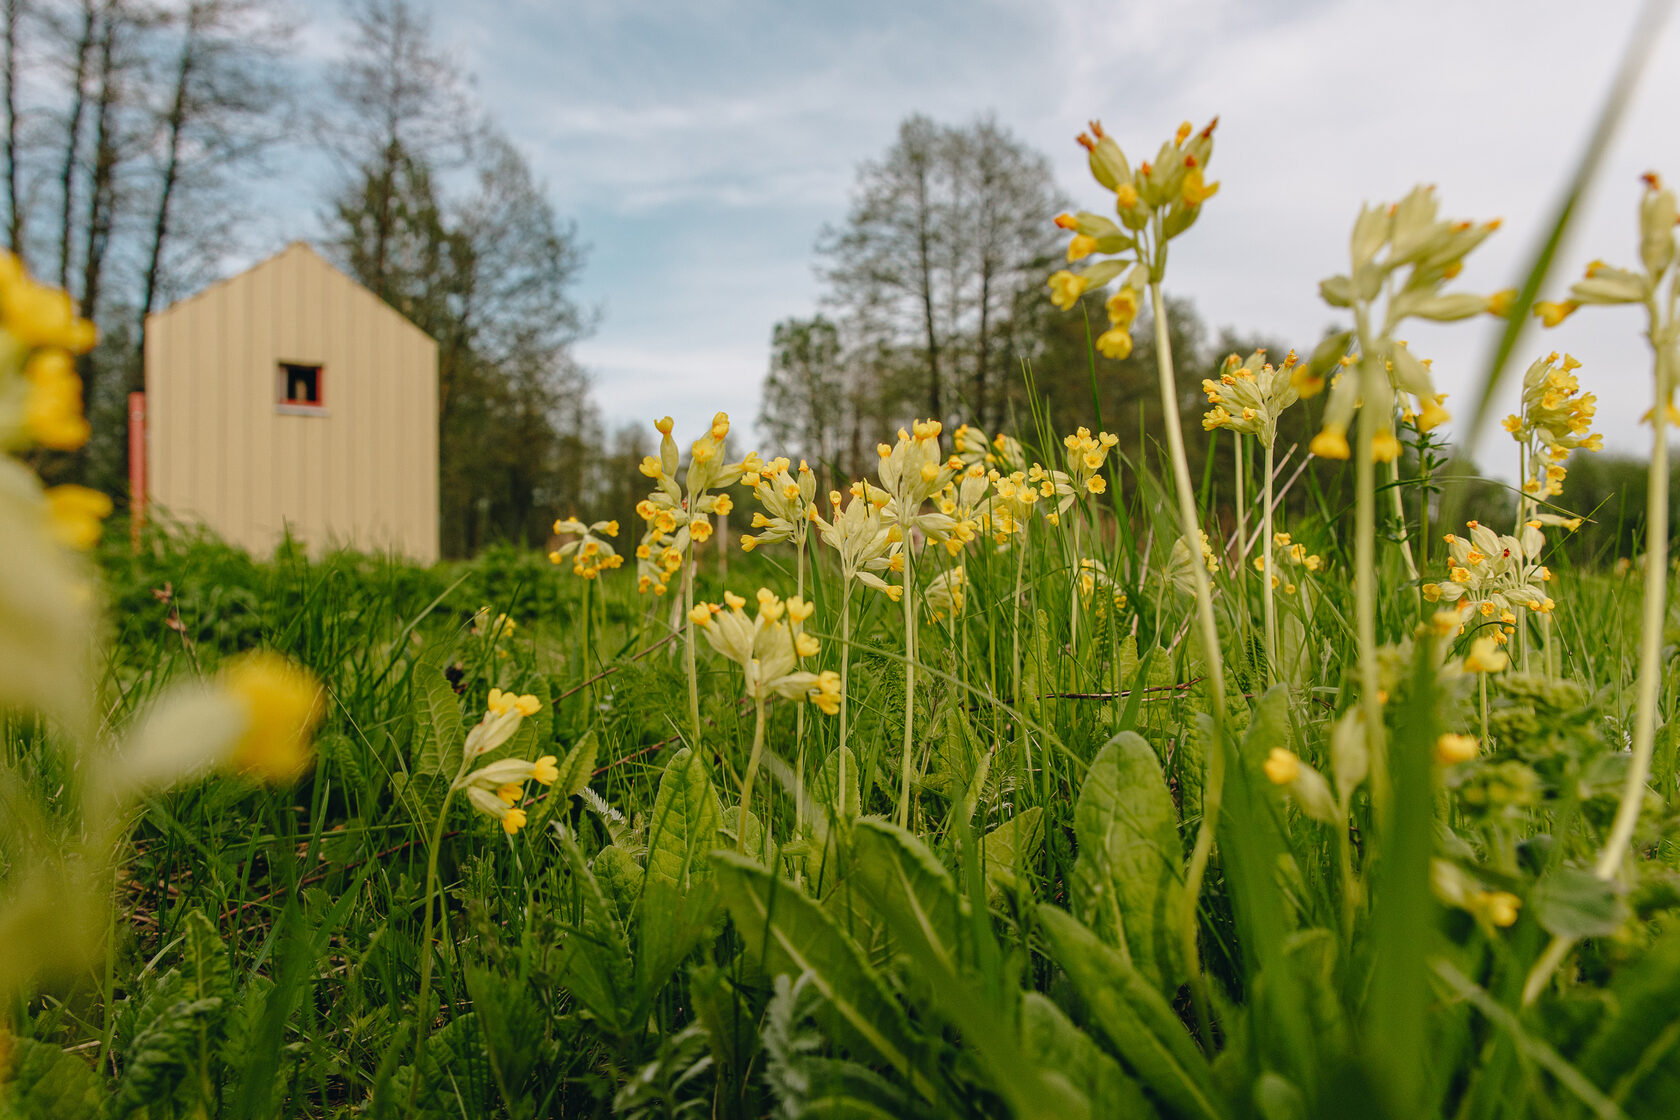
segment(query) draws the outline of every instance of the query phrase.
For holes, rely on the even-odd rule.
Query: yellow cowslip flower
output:
[[[766,530],[750,538],[743,537],[742,546],[747,552],[763,544],[789,540],[798,548],[804,545],[815,509],[816,477],[807,462],[801,461],[796,471],[790,470],[791,464],[787,458],[779,457],[763,463],[752,486],[754,496],[765,508],[766,514],[754,513],[752,528]]]
[[[1532,496],[1560,496],[1566,471],[1562,463],[1578,448],[1596,451],[1602,447],[1602,437],[1590,430],[1596,411],[1596,397],[1590,393],[1581,394],[1579,380],[1573,373],[1581,364],[1569,355],[1553,352],[1531,364],[1523,376],[1522,412],[1507,418],[1504,427],[1521,446],[1532,473],[1523,479],[1523,491]]]
[[[46,490],[49,526],[52,536],[61,544],[69,548],[85,551],[97,543],[104,518],[109,517],[113,507],[110,498],[103,493],[73,484],[65,484]]]
[[[1070,263],[1084,259],[1097,249],[1097,239],[1086,234],[1076,234],[1070,241],[1067,249],[1066,258]]]
[[[1276,785],[1287,785],[1293,782],[1300,773],[1302,766],[1299,756],[1284,748],[1279,747],[1271,749],[1263,765],[1263,769],[1269,781]]]
[[[90,433],[89,425],[83,414],[82,387],[69,354],[63,349],[37,350],[28,360],[23,371],[28,385],[23,414],[24,432],[29,439],[40,446],[56,450],[74,450],[84,445]]]
[[[1327,426],[1310,440],[1309,453],[1325,459],[1348,460],[1351,456],[1351,451],[1344,428],[1340,430]]]
[[[1556,327],[1582,306],[1575,300],[1563,301],[1538,301],[1533,306],[1534,315],[1540,319],[1545,327]]]
[[[1133,349],[1133,341],[1129,330],[1116,327],[1103,332],[1096,338],[1096,347],[1102,355],[1113,360],[1122,361],[1129,357]]]
[[[1203,429],[1227,428],[1238,433],[1256,436],[1264,446],[1270,446],[1276,439],[1276,425],[1280,414],[1300,398],[1295,375],[1300,364],[1294,352],[1290,351],[1280,369],[1264,361],[1265,350],[1253,352],[1246,360],[1233,353],[1225,359],[1217,379],[1203,379],[1202,386],[1208,402],[1216,407],[1204,415]]]
[[[1484,892],[1473,898],[1473,910],[1495,927],[1506,928],[1516,923],[1522,900],[1516,895],[1503,891]]]
[[[498,788],[494,791],[497,798],[510,807],[516,805],[524,796],[524,786],[517,783],[508,783]]]
[[[924,605],[933,621],[938,622],[948,618],[954,618],[961,613],[966,601],[966,573],[962,566],[950,568],[929,580],[922,594]]]
[[[312,735],[324,714],[324,691],[315,677],[281,655],[268,651],[258,651],[235,658],[226,665],[220,675],[220,684],[240,702],[247,717],[246,727],[231,750],[230,763],[237,769],[268,781],[285,782],[298,778],[310,767]]]
[[[1517,293],[1515,289],[1504,289],[1490,294],[1485,300],[1485,309],[1487,313],[1497,318],[1509,318]]]
[[[97,341],[97,330],[93,324],[77,316],[70,296],[63,291],[38,284],[29,277],[20,260],[12,253],[0,251],[0,326],[26,347],[63,349],[77,355],[87,353]]]
[[[746,599],[727,593],[723,607],[707,606],[713,620],[701,630],[711,648],[742,667],[746,695],[759,703],[773,696],[816,703],[827,715],[838,712],[838,677],[833,673],[819,674],[799,669],[801,660],[818,652],[813,639],[802,633],[803,622],[812,615],[808,604],[798,599],[785,602],[765,587],[757,593],[757,614],[750,618],[744,611]],[[835,701],[832,712],[827,705],[831,694]]]
[[[1464,671],[1471,673],[1488,673],[1499,672],[1509,665],[1509,655],[1499,648],[1499,643],[1493,638],[1479,637],[1472,642],[1470,650],[1463,663]]]
[[[1191,549],[1186,539],[1182,537],[1175,541],[1170,553],[1164,577],[1175,589],[1184,594],[1192,596],[1195,592],[1195,579]],[[1210,575],[1219,573],[1219,558],[1212,547],[1205,530],[1198,530],[1201,561]]]
[[[1051,276],[1048,283],[1052,291],[1052,303],[1064,311],[1072,308],[1089,285],[1089,281],[1084,277],[1062,269]]]
[[[1469,735],[1449,732],[1441,735],[1437,740],[1433,752],[1435,761],[1441,766],[1452,766],[1473,760],[1479,755],[1479,744],[1476,738]]]
[[[623,558],[604,536],[617,536],[619,529],[617,521],[599,521],[586,525],[573,516],[554,522],[553,531],[556,535],[576,535],[576,539],[570,541],[549,552],[548,557],[551,563],[558,564],[571,557],[573,574],[587,580],[598,578],[601,573],[622,566]]]
[[[1378,462],[1391,462],[1399,457],[1401,449],[1399,441],[1392,430],[1379,430],[1372,439],[1372,458]]]
[[[1546,594],[1543,586],[1550,574],[1538,561],[1545,543],[1539,518],[1523,525],[1518,536],[1502,535],[1477,522],[1469,522],[1469,538],[1448,534],[1443,538],[1448,546],[1449,579],[1436,584],[1440,601],[1478,610],[1486,617],[1506,619],[1516,606],[1545,611]]]
[[[757,453],[750,453],[738,463],[724,462],[724,440],[730,428],[728,414],[719,412],[706,435],[692,444],[689,469],[679,483],[680,457],[669,416],[655,424],[661,435],[657,474],[650,474],[657,486],[636,508],[648,527],[641,542],[649,554],[643,559],[638,548],[638,591],[662,595],[694,543],[703,543],[713,532],[707,514],[726,514],[733,506],[727,495],[709,492],[728,487],[763,468]]]

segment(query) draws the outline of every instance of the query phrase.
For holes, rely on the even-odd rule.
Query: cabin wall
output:
[[[259,557],[271,553],[286,527],[315,554],[338,545],[394,553],[431,563],[438,554],[437,368],[435,343],[382,301],[299,244],[276,257],[148,319],[147,331],[148,448],[152,502],[171,518],[201,522]],[[314,410],[281,404],[279,364],[320,365],[321,406]]]

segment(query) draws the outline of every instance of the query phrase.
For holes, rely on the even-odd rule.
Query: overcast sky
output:
[[[1434,182],[1448,216],[1505,221],[1460,277],[1461,288],[1483,292],[1515,283],[1582,145],[1639,14],[1629,2],[1414,0],[1405,3],[1179,0],[1119,5],[1097,0],[884,0],[822,4],[775,1],[485,0],[435,6],[436,32],[475,77],[477,98],[527,154],[562,215],[575,219],[591,251],[580,295],[603,310],[599,331],[578,350],[609,424],[675,414],[680,438],[722,407],[743,422],[755,417],[773,323],[817,310],[812,244],[824,223],[842,220],[859,161],[880,155],[910,112],[958,123],[986,111],[1052,159],[1061,188],[1084,207],[1105,208],[1074,138],[1094,116],[1130,151],[1152,151],[1181,122],[1222,118],[1209,174],[1223,184],[1193,231],[1175,243],[1166,289],[1192,299],[1211,327],[1234,326],[1309,347],[1338,315],[1317,299],[1317,280],[1345,268],[1347,236],[1360,202],[1394,200],[1417,182]],[[1551,288],[1556,297],[1590,257],[1634,265],[1639,174],[1651,168],[1680,181],[1680,22],[1671,20]],[[1639,311],[1578,314],[1559,330],[1525,337],[1520,364],[1554,347],[1578,355],[1609,446],[1637,451],[1649,441],[1636,420],[1649,405],[1650,365]],[[1438,384],[1463,409],[1497,329],[1492,319],[1410,330],[1413,351],[1434,358]],[[331,14],[309,32],[316,45],[336,34]]]

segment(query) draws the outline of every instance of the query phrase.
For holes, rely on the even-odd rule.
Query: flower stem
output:
[[[1277,683],[1278,636],[1274,594],[1275,570],[1274,543],[1274,447],[1268,442],[1264,451],[1263,520],[1263,539],[1262,544],[1264,571],[1261,580],[1264,622],[1266,634],[1267,679],[1268,685]]]
[[[1251,628],[1251,601],[1248,597],[1246,586],[1247,556],[1246,490],[1244,464],[1244,447],[1241,434],[1232,430],[1234,473],[1234,510],[1237,528],[1237,552],[1235,564],[1236,596],[1240,608],[1236,613],[1239,626],[1243,666],[1252,667],[1252,646],[1249,633]],[[1264,588],[1265,580],[1264,575],[1261,582]]]
[[[851,641],[850,582],[843,579],[841,590],[841,661],[840,670],[841,692],[839,702],[839,727],[835,798],[836,820],[844,811],[844,792],[846,788],[845,759],[848,740],[849,668]]]
[[[755,705],[755,725],[752,749],[743,778],[741,798],[736,820],[737,844],[736,849],[738,853],[743,852],[746,833],[746,823],[750,810],[751,797],[757,770],[760,764],[764,741],[765,719],[765,701],[761,694],[754,697]]]
[[[913,575],[914,559],[911,528],[907,525],[904,530],[904,548],[902,554],[905,558],[902,602],[904,615],[906,663],[905,668],[905,720],[900,798],[895,822],[901,827],[908,828],[913,761],[913,739],[916,643],[916,619]]]
[[[444,828],[455,789],[453,784],[446,792],[428,841],[428,858],[423,894],[425,908],[421,949],[419,990],[416,1005],[417,1022],[413,1078],[408,1109],[410,1116],[414,1112],[421,1075],[424,1048],[435,1009],[430,1006],[433,956],[433,938],[435,933],[434,906],[437,884],[439,856]]]
[[[1163,414],[1178,501],[1181,529],[1192,558],[1191,569],[1195,583],[1199,626],[1211,702],[1212,741],[1208,744],[1207,771],[1204,784],[1202,814],[1187,871],[1180,935],[1199,1027],[1204,1043],[1212,1044],[1206,984],[1201,972],[1198,939],[1199,893],[1211,854],[1222,797],[1225,773],[1224,740],[1225,695],[1222,656],[1208,573],[1197,552],[1200,526],[1183,438],[1167,318],[1158,280],[1151,278],[1149,285]]]
[[[1360,698],[1368,744],[1372,801],[1380,829],[1386,826],[1390,801],[1390,788],[1384,740],[1375,616],[1376,549],[1375,532],[1376,503],[1373,446],[1380,419],[1375,404],[1360,408],[1356,446],[1352,453],[1356,461],[1356,524],[1355,528],[1356,638],[1359,648]],[[1364,401],[1373,402],[1382,398],[1379,380],[1387,375],[1369,357],[1362,330],[1360,371]]]
[[[691,731],[691,746],[698,751],[700,742],[700,724],[694,625],[690,616],[694,605],[694,590],[693,583],[695,562],[692,542],[690,543],[690,555],[684,558],[683,602],[685,647],[685,668],[687,677]]]
[[[1600,880],[1614,879],[1630,845],[1644,799],[1653,754],[1657,705],[1662,681],[1662,642],[1667,610],[1668,528],[1668,440],[1665,413],[1672,385],[1664,350],[1659,346],[1656,364],[1656,392],[1652,418],[1654,433],[1649,469],[1643,611],[1635,724],[1631,760],[1610,833],[1594,870]]]

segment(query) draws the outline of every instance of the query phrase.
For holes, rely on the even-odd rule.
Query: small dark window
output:
[[[280,389],[279,404],[319,407],[322,403],[321,366],[281,363],[279,368],[280,374]]]

